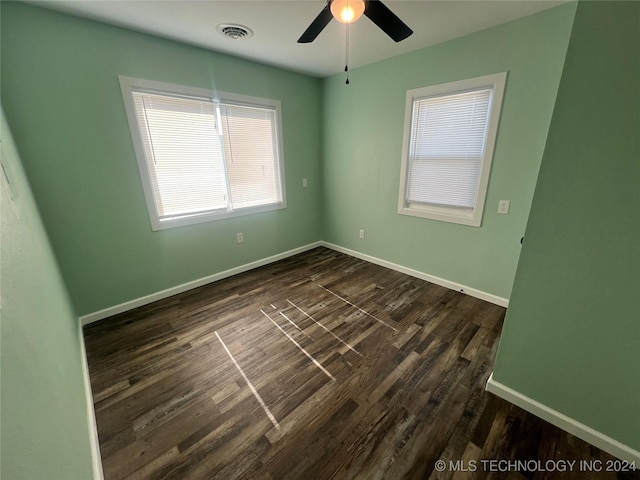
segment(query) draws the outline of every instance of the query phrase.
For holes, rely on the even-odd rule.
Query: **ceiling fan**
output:
[[[340,22],[349,24],[355,22],[363,13],[375,24],[396,42],[400,42],[410,36],[413,32],[407,25],[379,0],[327,0],[327,4],[324,8],[309,26],[298,40],[297,43],[309,43],[314,40],[334,17]]]

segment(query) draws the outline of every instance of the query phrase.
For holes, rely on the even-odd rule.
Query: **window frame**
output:
[[[155,231],[242,216],[287,208],[281,107],[281,102],[277,100],[212,90],[189,86],[130,77],[122,75],[118,77],[141,180],[152,229]],[[215,104],[226,103],[236,105],[262,108],[274,110],[275,114],[275,137],[274,141],[276,145],[279,188],[281,196],[281,201],[269,204],[218,211],[187,214],[173,218],[161,219],[154,195],[151,176],[148,165],[132,92],[141,90],[151,93],[203,98],[209,99]]]
[[[418,217],[477,227],[481,226],[498,129],[506,82],[507,72],[503,72],[494,74],[407,90],[406,97],[403,145],[398,203],[398,214]],[[488,124],[484,152],[480,165],[480,172],[474,208],[467,208],[439,205],[414,204],[406,201],[409,178],[409,158],[413,127],[412,123],[414,102],[431,97],[443,97],[471,91],[487,89],[492,89],[488,117]]]

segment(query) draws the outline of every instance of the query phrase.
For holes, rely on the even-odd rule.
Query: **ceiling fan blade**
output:
[[[407,25],[379,0],[368,0],[364,13],[367,17],[396,42],[400,42],[410,36],[413,32]]]
[[[297,43],[308,43],[312,42],[327,25],[331,20],[333,16],[330,10],[329,3],[325,7],[318,15],[309,26],[297,41]]]

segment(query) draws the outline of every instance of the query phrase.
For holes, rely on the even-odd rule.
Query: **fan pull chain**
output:
[[[349,59],[349,30],[350,24],[346,23],[346,38],[345,59],[345,64],[346,80],[345,84],[349,86],[349,77],[348,73],[349,71],[348,67]]]

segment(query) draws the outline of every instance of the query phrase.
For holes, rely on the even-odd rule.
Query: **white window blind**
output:
[[[207,93],[197,89],[121,77],[124,97],[153,226],[157,229],[284,207],[284,199],[279,122],[279,102],[227,94],[230,99],[212,99],[213,95],[202,96],[192,93]]]
[[[484,151],[491,95],[490,88],[476,91],[421,99],[414,101],[413,108],[407,198],[408,203],[419,203],[471,208],[475,206],[481,163]]]
[[[480,227],[485,200],[507,74],[499,73],[475,78],[409,90],[406,99],[404,138],[398,207],[397,213]]]
[[[237,105],[220,105],[221,117],[225,151],[225,155],[230,187],[231,202],[235,208],[241,208],[279,202],[281,198],[277,167],[277,136],[275,130],[275,110]],[[252,141],[245,141],[250,137]]]
[[[145,153],[146,165],[149,171],[154,198],[160,220],[172,217],[210,211],[227,209],[227,197],[221,138],[217,123],[214,105],[210,101],[139,92],[132,92]]]

